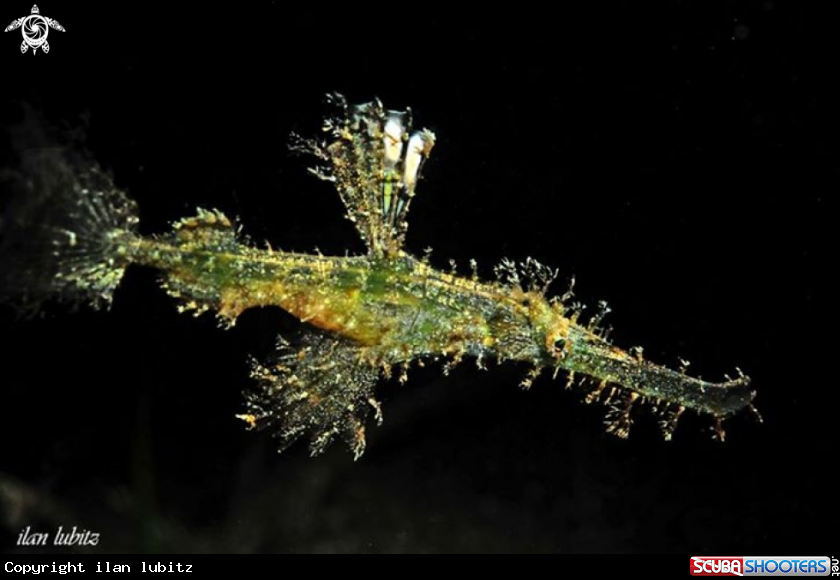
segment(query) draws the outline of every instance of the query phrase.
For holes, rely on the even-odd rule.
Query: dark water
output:
[[[484,8],[469,14],[283,8],[273,4],[159,11],[140,4],[94,13],[59,3],[40,8],[68,30],[50,32],[50,54],[19,54],[20,32],[2,34],[0,118],[7,127],[20,121],[22,102],[33,106],[53,123],[85,128],[87,147],[140,204],[143,232],[159,232],[200,205],[238,216],[247,234],[285,249],[341,254],[363,249],[332,190],[305,174],[307,160],[287,153],[289,132],[315,133],[327,91],[340,91],[356,102],[378,96],[391,108],[413,107],[417,123],[436,131],[439,140],[412,208],[408,244],[415,253],[431,245],[435,265],[476,260],[487,277],[499,259],[535,257],[560,269],[559,294],[573,274],[582,302],[609,301],[618,345],[642,344],[649,359],[676,365],[679,356],[692,361],[692,372],[717,380],[738,366],[753,377],[764,426],[743,415],[729,422],[727,444],[712,443],[707,420],[687,416],[670,444],[659,440],[653,418],[640,417],[628,442],[603,434],[603,408],[589,407],[545,376],[526,394],[516,387],[526,369],[506,366],[483,373],[466,364],[444,379],[435,367],[413,373],[407,386],[383,385],[385,426],[370,429],[367,455],[358,463],[338,444],[313,461],[301,445],[277,456],[268,437],[242,430],[240,391],[248,386],[247,356],[268,353],[278,332],[294,333],[296,321],[279,311],[248,312],[233,331],[221,331],[211,317],[179,316],[150,271],[130,270],[110,313],[54,311],[46,320],[16,322],[12,310],[0,310],[3,373],[0,408],[0,547],[11,552],[20,529],[76,525],[102,534],[97,551],[288,551],[825,553],[830,546],[822,529],[832,514],[835,391],[829,274],[834,268],[835,193],[838,185],[837,94],[831,90],[831,32],[820,17],[783,2],[755,2],[718,10],[680,1],[663,10],[600,6],[596,12],[552,14]],[[2,8],[6,21],[26,14],[26,4]],[[7,135],[2,142],[4,165],[15,161]]]

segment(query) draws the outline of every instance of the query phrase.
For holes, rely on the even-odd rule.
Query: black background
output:
[[[1,34],[2,124],[18,123],[23,102],[35,106],[50,122],[85,128],[87,147],[141,206],[143,232],[161,232],[199,205],[237,216],[249,235],[285,249],[341,254],[363,250],[331,187],[306,175],[307,160],[288,153],[288,134],[317,132],[325,93],[338,90],[355,102],[379,96],[389,108],[413,107],[416,122],[437,132],[438,142],[412,209],[408,246],[417,253],[430,245],[436,266],[476,259],[485,277],[500,259],[534,257],[560,269],[559,294],[573,274],[583,302],[609,301],[617,344],[643,344],[647,357],[674,366],[679,356],[692,361],[692,372],[717,379],[739,366],[753,377],[763,426],[744,414],[729,422],[726,444],[711,442],[707,418],[685,417],[671,443],[660,440],[652,418],[639,417],[628,442],[602,433],[603,407],[589,407],[545,376],[527,393],[516,387],[525,370],[509,364],[483,373],[466,363],[444,379],[437,367],[414,372],[408,385],[383,384],[385,426],[369,429],[367,454],[357,464],[341,444],[312,460],[303,445],[277,456],[267,435],[246,433],[238,420],[249,355],[266,355],[279,331],[291,334],[298,323],[277,309],[247,312],[232,331],[219,330],[213,317],[180,316],[150,271],[130,270],[109,313],[56,311],[44,320],[17,321],[11,308],[0,309],[2,377],[0,396],[0,549],[13,551],[19,529],[75,525],[101,533],[100,551],[456,551],[655,552],[798,554],[830,552],[834,514],[834,304],[828,303],[838,176],[836,70],[830,22],[782,0],[743,3],[671,2],[644,11],[634,3],[600,4],[590,12],[546,12],[517,6],[438,9],[421,5],[287,8],[278,3],[230,3],[223,8],[113,4],[100,12],[65,3],[40,4],[42,14],[58,19],[68,31],[49,33],[51,53],[19,54],[20,32]],[[29,4],[6,2],[2,20],[28,14]],[[3,164],[14,164],[15,154],[3,137]]]

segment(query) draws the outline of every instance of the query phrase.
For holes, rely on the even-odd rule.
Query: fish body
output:
[[[411,366],[431,359],[444,361],[445,368],[471,357],[482,367],[487,360],[525,362],[531,370],[521,384],[527,387],[543,371],[566,373],[568,387],[581,379],[590,387],[585,399],[608,403],[607,430],[621,437],[628,436],[635,405],[648,402],[656,411],[667,439],[685,408],[714,417],[718,437],[724,437],[719,421],[751,406],[754,395],[746,375],[713,384],[645,360],[640,349],[624,350],[613,345],[600,328],[602,313],[584,322],[570,295],[550,297],[548,288],[558,273],[530,258],[522,265],[503,260],[492,281],[435,269],[427,258],[416,258],[404,246],[406,218],[424,164],[436,140],[430,130],[411,132],[411,111],[388,111],[378,101],[352,106],[336,95],[337,114],[326,119],[322,138],[298,141],[296,147],[315,155],[321,164],[310,171],[336,187],[368,251],[360,256],[328,256],[257,248],[245,241],[232,220],[219,211],[199,209],[196,215],[176,222],[171,232],[150,237],[138,234],[136,206],[95,164],[72,162],[61,156],[39,159],[30,189],[53,206],[21,213],[20,227],[4,241],[8,279],[23,280],[16,290],[36,302],[47,295],[98,306],[109,304],[126,268],[134,264],[158,269],[164,289],[178,301],[180,311],[213,312],[229,327],[246,309],[277,306],[301,320],[304,331],[294,345],[280,338],[275,356],[252,365],[257,387],[246,394],[246,410],[238,416],[251,427],[272,429],[283,448],[302,437],[308,438],[313,455],[319,453],[336,437],[344,437],[357,457],[365,450],[365,421],[371,413],[381,421],[381,409],[375,397],[376,382],[396,371],[404,381]],[[40,249],[39,260],[30,260],[34,253],[15,251],[18,247]]]

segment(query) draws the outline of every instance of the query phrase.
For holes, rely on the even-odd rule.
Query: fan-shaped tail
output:
[[[110,177],[96,164],[66,150],[55,148],[40,148],[24,152],[21,170],[13,172],[13,184],[18,191],[5,213],[0,234],[0,296],[29,309],[36,308],[44,301],[51,298],[74,303],[85,303],[95,307],[108,306],[131,258],[138,220],[136,204],[114,185]]]

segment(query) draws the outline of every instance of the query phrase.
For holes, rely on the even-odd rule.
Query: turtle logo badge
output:
[[[37,51],[39,47],[44,53],[48,53],[50,49],[47,39],[48,33],[50,28],[63,32],[66,30],[55,20],[40,15],[40,11],[37,5],[33,5],[30,15],[15,20],[10,25],[6,27],[4,32],[8,32],[16,29],[21,28],[23,37],[23,41],[20,47],[22,53],[26,53],[30,47],[34,55]]]

